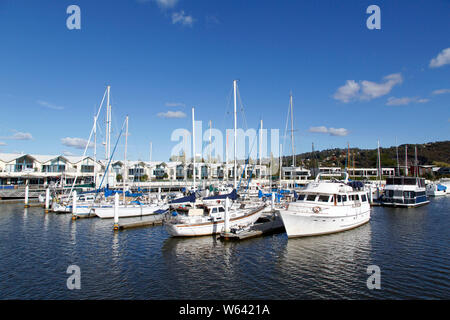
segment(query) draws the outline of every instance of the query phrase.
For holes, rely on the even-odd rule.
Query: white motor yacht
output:
[[[354,228],[366,223],[370,220],[370,205],[368,199],[368,195],[364,188],[354,188],[348,184],[348,175],[346,172],[344,181],[334,180],[320,180],[321,173],[316,177],[315,181],[308,184],[305,189],[300,192],[298,198],[295,202],[288,203],[280,212],[288,237],[296,237],[320,235],[338,232]]]

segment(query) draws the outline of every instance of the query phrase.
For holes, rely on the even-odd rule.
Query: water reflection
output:
[[[75,245],[77,237],[76,238],[77,232],[77,225],[76,220],[70,220],[69,224],[70,226],[70,240],[72,245]]]
[[[28,208],[24,208],[23,221],[23,222],[25,226],[28,219]]]
[[[278,280],[288,287],[286,294],[288,298],[352,298],[351,291],[348,284],[357,280],[362,290],[365,285],[366,269],[370,262],[370,253],[372,249],[372,229],[369,223],[355,229],[339,233],[315,237],[293,238],[286,240],[285,248],[280,248],[281,252],[278,258],[276,269]]]
[[[46,232],[48,231],[49,223],[49,215],[44,213],[43,212],[44,218],[44,231]]]
[[[113,232],[111,220],[83,219],[72,221],[70,215],[49,214],[42,217],[42,210],[35,208],[24,209],[22,205],[5,205],[0,216],[0,269],[10,271],[0,274],[0,298],[11,299],[103,299],[287,299],[450,298],[450,232],[450,198],[433,200],[425,207],[413,209],[374,208],[371,221],[359,228],[336,234],[308,238],[288,239],[285,233],[234,242],[222,242],[214,237],[182,238],[170,238],[163,227],[142,228]],[[82,292],[75,293],[65,289],[66,269],[69,264],[78,264],[83,270]],[[367,289],[367,265],[377,264],[381,269],[381,290],[377,291]]]
[[[112,258],[115,263],[119,262],[120,258],[120,244],[119,240],[120,240],[119,232],[117,231],[113,231],[112,246],[111,245],[112,253]]]

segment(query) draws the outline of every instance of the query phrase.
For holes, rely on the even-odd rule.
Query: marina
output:
[[[356,229],[324,236],[288,239],[285,232],[239,241],[221,241],[212,236],[189,238],[174,238],[169,236],[163,225],[113,231],[113,221],[95,218],[72,221],[69,215],[45,214],[42,207],[25,208],[20,204],[3,204],[0,219],[0,259],[0,298],[5,299],[184,299],[210,299],[212,295],[217,299],[448,299],[450,283],[449,218],[450,202],[448,197],[431,199],[429,205],[411,209],[373,207],[370,222]],[[65,287],[67,266],[77,264],[82,271],[81,290],[69,290]],[[366,285],[367,275],[366,270],[368,265],[378,265],[382,272],[382,290],[369,290]],[[145,221],[145,218],[130,218],[126,223]],[[215,280],[206,285],[204,278]]]
[[[318,311],[340,312],[326,300],[377,300],[365,309],[387,314],[379,305],[385,300],[450,300],[450,108],[450,83],[449,2],[385,1],[373,4],[356,1],[207,1],[166,0],[92,1],[3,1],[0,5],[0,26],[2,35],[0,94],[0,298],[15,311],[32,310],[16,304],[39,304],[51,311],[44,299],[74,313],[86,311],[74,304],[108,299],[113,308],[95,308],[103,315],[136,312],[138,303],[146,311],[168,318],[259,318],[281,319]],[[343,303],[346,314],[354,309]]]

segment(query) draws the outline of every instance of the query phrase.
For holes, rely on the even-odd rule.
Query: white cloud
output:
[[[56,110],[60,110],[64,109],[64,107],[55,105],[45,101],[39,100],[35,101],[40,105],[50,109]]]
[[[165,9],[166,8],[173,8],[178,2],[178,0],[154,0],[158,5],[160,7]]]
[[[172,23],[175,24],[179,23],[183,25],[192,26],[194,21],[193,17],[188,15],[185,15],[185,13],[183,10],[179,12],[174,12],[172,15]]]
[[[77,138],[67,137],[61,139],[61,142],[63,145],[79,149],[84,149],[86,146],[88,142],[87,140],[81,138]],[[89,146],[89,148],[92,148],[93,147],[93,143],[91,142]]]
[[[167,102],[166,101],[165,106],[170,107],[184,107],[187,106],[183,103],[177,102]]]
[[[384,77],[382,82],[378,83],[366,80],[363,80],[358,83],[353,80],[348,80],[344,86],[339,87],[333,97],[337,100],[347,103],[354,100],[371,100],[385,95],[389,93],[395,85],[402,83],[403,79],[400,73],[395,73]]]
[[[328,132],[329,132],[330,135],[335,136],[347,136],[349,132],[347,129],[343,128],[329,128]]]
[[[435,68],[443,66],[447,64],[450,64],[450,48],[445,48],[447,49],[444,49],[434,58],[430,61],[429,67],[431,68]]]
[[[443,94],[450,93],[450,89],[437,89],[439,90],[435,90],[431,93],[434,95],[438,95]]]
[[[180,111],[169,111],[165,112],[161,112],[157,114],[158,117],[167,118],[185,118],[186,116],[186,114],[184,112]]]
[[[333,127],[328,128],[324,126],[320,126],[316,127],[311,127],[309,128],[309,132],[318,133],[327,133],[333,136],[346,136],[350,133],[349,132],[347,129],[343,128],[331,128]]]
[[[358,84],[353,80],[347,80],[346,84],[338,89],[334,95],[334,98],[341,101],[346,103],[356,97],[360,89],[360,85]]]
[[[31,134],[29,133],[20,132],[16,132],[11,136],[0,137],[0,139],[9,140],[32,140],[33,138]]]
[[[411,103],[425,103],[429,101],[429,99],[413,97],[406,97],[400,98],[390,97],[385,105],[392,106],[407,105]]]
[[[5,146],[8,145],[4,142],[0,141],[0,146]]]
[[[320,126],[318,127],[310,127],[309,132],[320,133],[327,133],[329,129],[324,126]]]
[[[73,152],[67,151],[63,151],[63,155],[68,156],[73,156],[76,154],[71,153]]]
[[[361,99],[366,100],[370,100],[388,94],[392,89],[396,85],[402,83],[403,79],[400,73],[392,74],[387,76],[382,79],[385,81],[381,83],[377,83],[365,80],[361,81],[363,96],[362,94]]]

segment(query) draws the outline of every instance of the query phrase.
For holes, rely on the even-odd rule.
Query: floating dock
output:
[[[284,225],[280,216],[278,214],[273,216],[260,218],[256,223],[249,228],[241,231],[225,233],[224,232],[220,233],[219,239],[226,240],[242,240],[261,236],[265,235],[278,233],[285,232]]]
[[[158,214],[156,215],[146,216],[146,219],[144,220],[126,223],[120,223],[118,226],[118,230],[122,230],[127,229],[145,227],[154,226],[158,226],[163,224],[164,215],[162,214]]]

